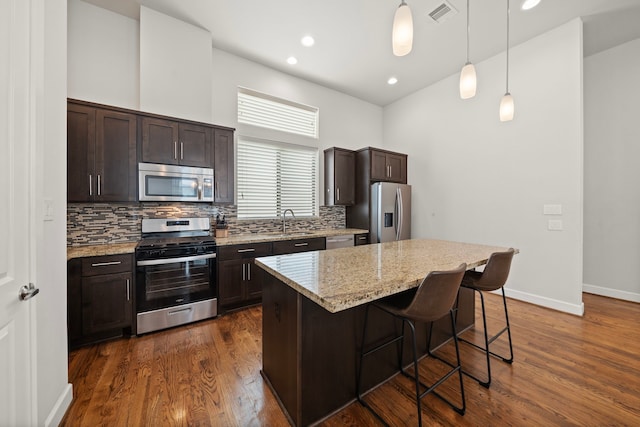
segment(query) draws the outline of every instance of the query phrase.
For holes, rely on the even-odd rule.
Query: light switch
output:
[[[561,215],[562,213],[562,205],[558,204],[545,204],[543,207],[543,211],[544,215]]]
[[[46,221],[53,221],[53,200],[49,198],[45,198],[44,201],[43,210],[44,208],[43,216],[43,220]]]
[[[563,225],[562,220],[557,219],[555,220],[548,220],[548,230],[555,231],[559,231],[563,230]]]

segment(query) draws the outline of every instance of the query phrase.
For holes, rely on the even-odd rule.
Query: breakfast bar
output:
[[[318,422],[356,399],[356,377],[365,306],[370,302],[415,288],[429,272],[453,269],[465,262],[469,269],[484,265],[492,252],[503,251],[508,248],[438,240],[416,239],[320,251],[256,258],[256,264],[268,273],[263,284],[263,376],[273,391],[290,422],[297,426],[306,426]],[[390,346],[389,351],[381,351],[374,361],[375,369],[367,369],[368,375],[363,378],[364,390],[369,389],[385,381],[396,373],[396,353]],[[474,296],[472,291],[461,288],[456,328],[460,331],[472,326],[474,321]],[[393,333],[393,327],[383,313],[377,313],[369,319],[378,335],[368,334],[367,339],[372,342]],[[444,342],[452,335],[447,319],[433,325],[432,348]],[[427,325],[418,325],[419,351],[426,354]]]

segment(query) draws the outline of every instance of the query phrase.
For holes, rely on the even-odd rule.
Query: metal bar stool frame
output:
[[[485,388],[489,388],[492,380],[491,373],[491,365],[490,360],[492,356],[496,357],[509,364],[513,364],[513,348],[504,285],[508,276],[512,259],[515,251],[512,247],[508,251],[502,252],[498,252],[491,254],[486,267],[482,273],[470,271],[466,273],[462,281],[461,287],[471,289],[479,294],[481,303],[483,325],[484,347],[462,337],[457,338],[459,341],[470,345],[484,352],[486,356],[487,376],[487,380],[484,381],[477,376],[463,369],[462,372],[467,376],[475,380]],[[484,296],[483,292],[488,291],[492,291],[501,289],[505,318],[505,327],[489,338],[488,333]],[[491,351],[490,345],[500,337],[507,331],[509,348],[509,357]]]
[[[385,425],[389,425],[364,399],[361,390],[361,382],[364,358],[383,348],[395,343],[399,343],[398,358],[399,371],[406,377],[412,379],[415,383],[416,393],[415,397],[418,414],[418,425],[422,427],[422,408],[421,401],[427,394],[432,393],[453,408],[457,413],[464,415],[466,408],[463,379],[458,340],[456,333],[454,310],[455,296],[451,303],[451,307],[448,312],[451,322],[453,340],[455,345],[457,365],[452,363],[434,354],[431,349],[431,339],[433,328],[433,321],[430,322],[427,349],[428,355],[439,360],[452,368],[431,385],[424,384],[419,377],[415,323],[413,319],[399,314],[397,310],[391,310],[378,303],[372,303],[366,306],[360,356],[360,361],[356,389],[358,401],[374,415],[380,421]],[[365,344],[369,313],[372,306],[402,321],[402,328],[401,333],[365,352],[364,348]],[[459,377],[462,404],[458,406],[434,390],[457,372]],[[413,364],[414,370],[413,375],[406,371],[402,364],[404,348],[403,344],[405,335],[405,323],[411,328],[412,342]],[[445,274],[457,271],[465,272],[466,264],[462,264],[458,269],[444,272],[432,272],[422,281],[424,285],[432,274]]]

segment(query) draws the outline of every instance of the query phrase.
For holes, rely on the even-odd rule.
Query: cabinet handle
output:
[[[338,186],[336,189],[337,199],[335,200],[339,201],[340,199],[340,190]]]
[[[244,262],[242,265],[242,281],[245,281],[246,275],[245,269],[246,265]]]
[[[127,301],[130,301],[130,280],[128,279],[127,278],[126,283],[127,297]]]
[[[178,160],[177,159],[177,141],[174,141],[174,159]]]
[[[184,159],[184,155],[183,157],[184,151],[184,146],[183,142],[180,142],[180,159]]]
[[[89,174],[89,195],[92,196],[93,196],[92,185],[92,174]]]
[[[121,264],[123,262],[119,261],[113,261],[111,262],[107,262],[91,263],[92,267],[108,266],[117,265]]]
[[[248,248],[246,249],[238,249],[238,251],[236,252],[240,253],[255,252],[255,248]]]
[[[308,242],[304,242],[302,243],[297,243],[293,245],[296,247],[301,247],[308,246]]]
[[[359,240],[366,240],[366,236],[361,236],[360,235]]]
[[[248,279],[246,280],[251,281],[251,264],[249,263],[247,263],[248,278]]]
[[[97,176],[97,195],[100,196],[101,194],[101,176],[99,173]]]

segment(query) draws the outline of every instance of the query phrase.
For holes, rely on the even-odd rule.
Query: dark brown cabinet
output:
[[[367,147],[356,151],[356,167],[355,202],[352,206],[348,206],[346,210],[347,227],[352,228],[368,229],[371,227],[370,220],[370,214],[371,184],[377,182],[386,181],[407,184],[407,155],[370,147]]]
[[[218,297],[219,311],[222,312],[260,302],[262,293],[262,284],[265,272],[254,264],[254,258],[262,256],[272,255],[272,243],[263,243],[222,246],[218,248],[218,285],[219,293]]]
[[[136,200],[136,115],[69,102],[67,112],[67,201],[72,202],[123,202]]]
[[[233,131],[225,129],[221,129],[215,128],[214,133],[214,202],[225,203],[234,203],[234,138]]]
[[[117,337],[132,333],[134,309],[133,258],[132,254],[78,258],[68,261],[68,331],[70,347],[75,347],[109,338]]]
[[[197,167],[213,167],[212,154],[212,131],[210,127],[152,117],[141,117],[142,143],[141,156],[143,162],[190,166]]]
[[[323,237],[316,237],[318,238],[299,239],[273,242],[273,255],[277,255],[320,250],[325,250],[326,246],[326,239]]]
[[[402,183],[407,183],[407,156],[403,154],[393,153],[385,151],[373,149],[369,149],[370,153],[370,165],[371,180],[376,181],[386,181]]]
[[[325,189],[324,193],[325,205],[329,206],[338,205],[353,205],[355,202],[355,152],[349,150],[333,147],[324,151],[324,171]]]

